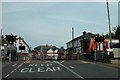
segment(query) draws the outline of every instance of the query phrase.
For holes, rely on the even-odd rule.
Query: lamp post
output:
[[[110,18],[109,9],[108,0],[106,0],[107,10],[108,15],[106,16],[108,16],[108,20],[109,30],[109,34],[110,44],[110,48],[112,48],[112,40],[111,29],[110,22]]]

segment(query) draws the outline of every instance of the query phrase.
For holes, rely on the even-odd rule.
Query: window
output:
[[[19,46],[19,50],[25,50],[25,46]]]

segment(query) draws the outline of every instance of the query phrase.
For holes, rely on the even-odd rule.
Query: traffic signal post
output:
[[[12,61],[11,57],[12,59],[12,53],[11,55],[13,48],[11,47],[15,45],[13,44],[16,43],[17,37],[17,35],[15,35],[15,36],[11,34],[12,35],[4,35],[6,36],[5,39],[6,46],[5,46],[7,50],[8,47],[9,51],[10,52],[7,51],[9,59],[9,63],[10,62]]]
[[[105,38],[104,36],[97,36],[95,37],[96,49],[94,59],[95,60],[97,60],[97,54],[101,52],[100,49],[100,43],[103,43],[104,46],[104,42]],[[102,61],[103,59],[103,52],[102,54]],[[99,50],[98,48],[99,46]]]
[[[5,39],[8,44],[13,44],[15,42],[16,44],[17,36],[16,34],[15,36],[11,34],[12,35],[4,35],[7,37]]]

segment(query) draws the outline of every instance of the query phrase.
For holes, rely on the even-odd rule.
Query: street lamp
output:
[[[108,16],[108,20],[109,30],[109,34],[110,44],[110,48],[112,48],[112,40],[111,29],[110,22],[110,18],[109,9],[108,0],[106,0],[107,10]]]

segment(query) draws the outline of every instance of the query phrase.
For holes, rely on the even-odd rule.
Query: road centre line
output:
[[[10,76],[11,75],[9,74],[4,77],[6,78]]]
[[[14,69],[14,70],[10,72],[10,74],[6,75],[5,78],[9,77],[10,75],[11,74],[15,72],[14,71],[21,67],[24,63],[20,63],[22,64],[18,65],[18,67]],[[15,64],[11,66],[16,66],[18,64]]]
[[[65,68],[76,76],[81,79],[85,79],[84,78],[72,70],[66,66],[57,61],[55,62],[57,63]]]
[[[19,66],[18,66],[17,69],[21,67]]]
[[[16,68],[20,68],[22,66],[20,65]]]
[[[17,68],[13,69],[16,70],[17,70]]]
[[[60,62],[62,63],[66,62],[64,61],[64,60]]]
[[[10,72],[11,73],[15,72],[14,71],[14,70]]]
[[[72,66],[68,66],[73,69],[75,68]]]
[[[22,62],[21,64],[17,66],[18,67],[13,70],[16,70],[22,66],[23,64]]]
[[[14,67],[18,64],[13,64],[12,67]]]

